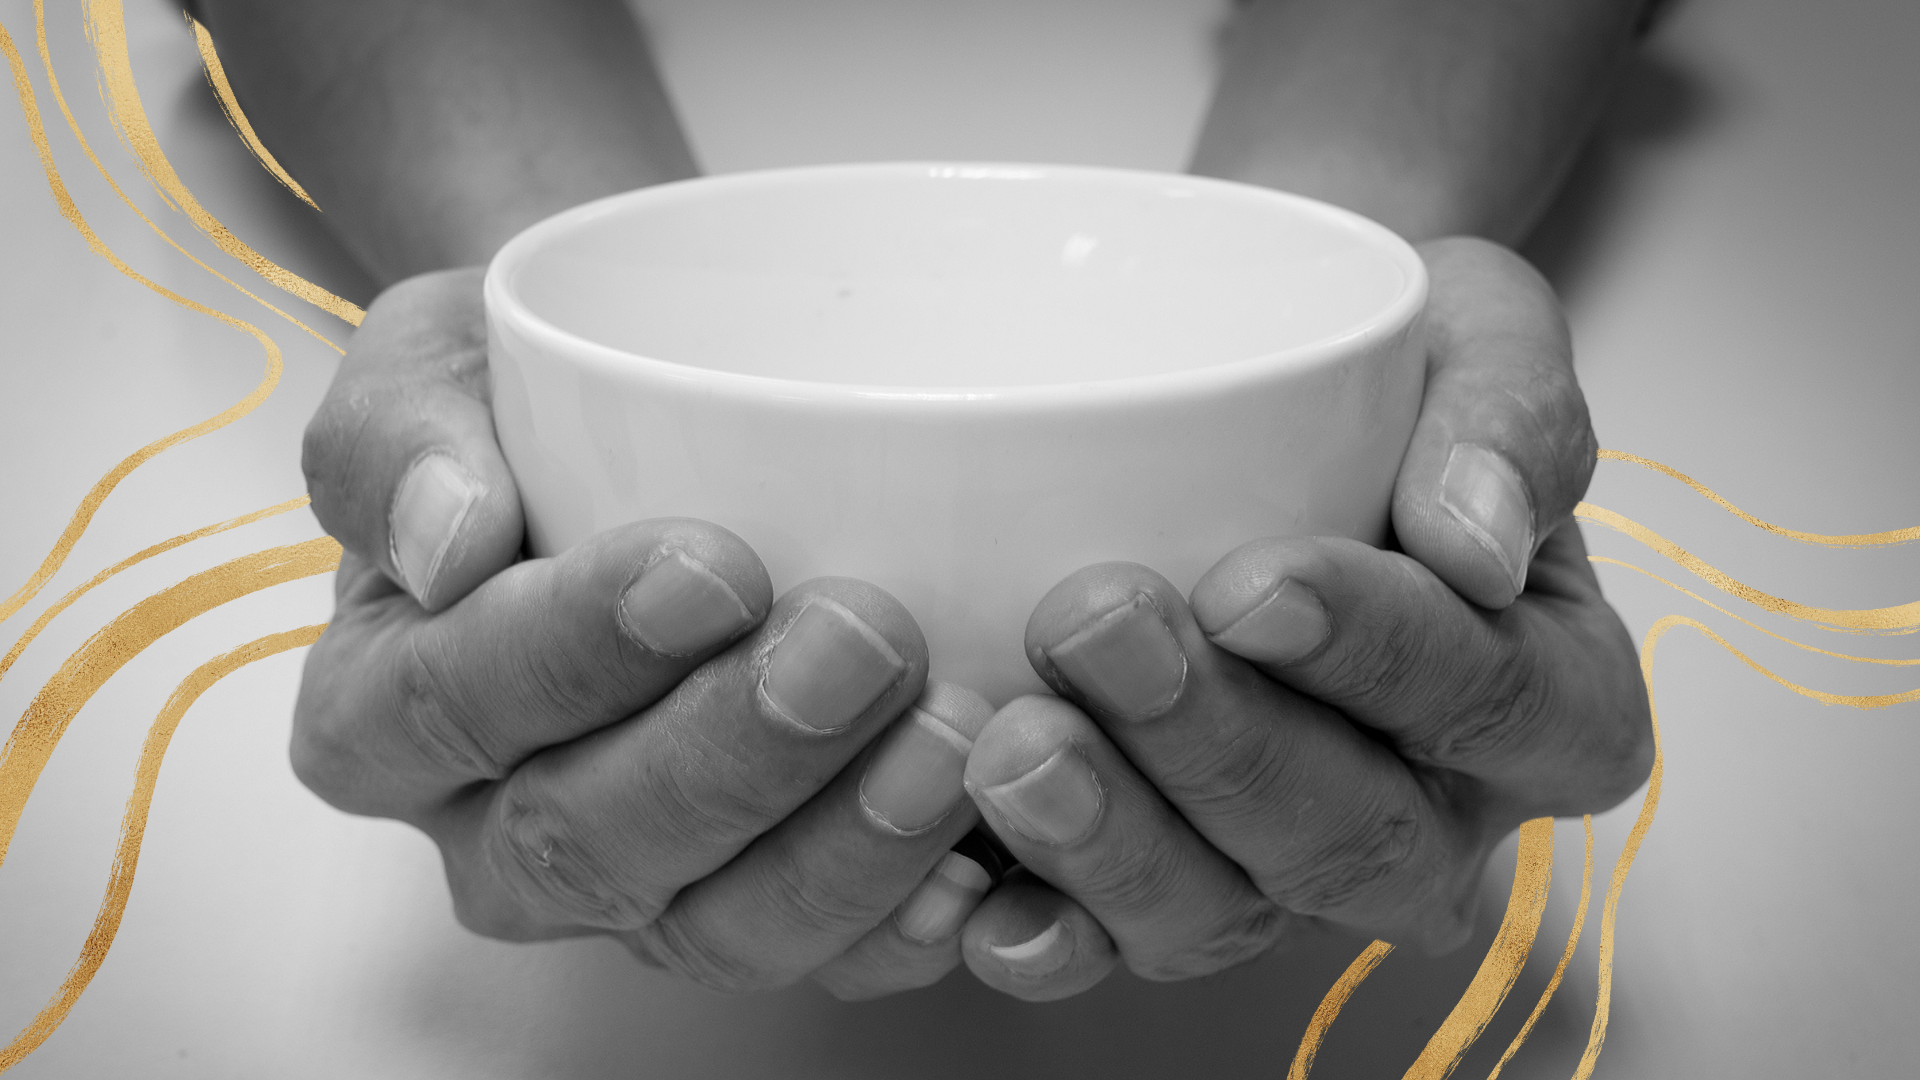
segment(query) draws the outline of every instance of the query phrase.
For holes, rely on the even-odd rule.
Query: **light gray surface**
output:
[[[168,754],[131,903],[111,956],[66,1023],[14,1076],[489,1077],[1281,1074],[1315,1001],[1358,945],[1330,941],[1195,985],[1159,988],[1121,979],[1075,1002],[1036,1009],[994,999],[957,976],[932,993],[846,1008],[809,989],[736,1003],[682,988],[592,941],[521,949],[472,939],[452,923],[429,845],[402,826],[338,816],[296,786],[282,749],[299,660],[280,656],[226,680],[190,712]],[[1654,39],[1577,186],[1535,251],[1567,292],[1601,442],[1681,467],[1758,516],[1812,532],[1859,532],[1920,524],[1914,406],[1920,391],[1920,7],[1907,0],[1688,0]],[[1891,1076],[1919,1057],[1920,937],[1913,932],[1916,705],[1864,713],[1796,698],[1685,629],[1660,646],[1653,679],[1666,739],[1666,797],[1622,899],[1612,1025],[1599,1075]],[[1178,167],[1205,101],[1219,2],[642,0],[699,153],[712,170],[838,159],[950,156]],[[0,453],[9,512],[0,516],[0,590],[24,580],[90,483],[134,447],[222,408],[252,387],[262,360],[252,340],[151,295],[93,255],[54,210],[17,111],[0,120]],[[326,584],[307,580],[204,617],[136,658],[79,716],[42,778],[0,873],[0,1030],[24,1026],[68,969],[98,905],[141,734],[182,673],[241,640],[327,617]],[[145,465],[114,494],[54,585],[0,632],[6,645],[60,592],[145,544],[298,494],[298,430],[332,372],[332,354],[175,255],[117,200],[80,154],[36,74],[56,159],[84,214],[130,263],[181,291],[266,326],[288,354],[280,390],[251,417]],[[164,3],[128,5],[136,74],[163,145],[205,206],[270,257],[350,294],[357,279],[242,150],[209,100],[189,41]],[[1759,533],[1666,478],[1603,462],[1590,499],[1649,525],[1757,588],[1823,607],[1887,606],[1920,598],[1916,551],[1816,549]],[[1315,1076],[1393,1076],[1412,1058],[1478,963],[1475,948],[1435,962],[1396,954],[1367,983],[1332,1033]],[[63,615],[0,685],[7,722],[86,635],[143,595],[228,557],[317,534],[299,513],[188,546],[125,574]],[[1789,679],[1838,693],[1890,693],[1920,685],[1914,668],[1871,668],[1792,650],[1626,569],[1602,575],[1636,634],[1669,612],[1699,617]],[[183,244],[265,296],[272,295],[157,200],[105,123],[74,3],[49,4],[56,66],[84,129],[129,194]],[[1599,900],[1558,1001],[1505,1076],[1570,1075],[1592,1013]],[[1551,908],[1532,964],[1462,1075],[1483,1075],[1545,979],[1570,920],[1578,878],[1579,825],[1563,822]],[[1844,653],[1913,658],[1914,643],[1801,630],[1714,596],[1771,628]],[[1624,537],[1588,531],[1594,550],[1678,580],[1685,575]],[[1633,805],[1599,820],[1596,875],[1604,882]],[[31,4],[0,0],[0,18],[31,60]],[[1478,947],[1483,948],[1506,886],[1496,873]],[[338,341],[340,324],[301,312]]]

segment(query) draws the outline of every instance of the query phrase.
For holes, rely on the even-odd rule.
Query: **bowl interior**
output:
[[[1359,333],[1384,320],[1417,284],[1412,250],[1378,225],[1310,200],[1218,181],[1112,170],[1006,166],[887,165],[829,167],[729,176],[646,189],[590,204],[529,230],[505,252],[506,288],[535,317],[562,331],[633,355],[698,368],[801,381],[905,388],[1035,386],[1161,375],[1293,351]]]

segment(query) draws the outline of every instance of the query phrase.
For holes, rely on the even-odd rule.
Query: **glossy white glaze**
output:
[[[1041,594],[1075,568],[1107,559],[1145,562],[1185,589],[1219,556],[1249,538],[1286,533],[1382,538],[1393,479],[1417,413],[1423,370],[1419,317],[1427,281],[1416,253],[1385,229],[1340,209],[1263,189],[1161,173],[1044,166],[896,164],[833,166],[735,175],[646,189],[576,208],[527,230],[496,257],[486,283],[496,426],[523,493],[534,551],[551,554],[615,524],[656,516],[704,517],[737,532],[762,554],[778,590],[823,573],[865,577],[909,607],[928,637],[935,676],[972,685],[998,702],[1040,686],[1021,652],[1025,620]]]

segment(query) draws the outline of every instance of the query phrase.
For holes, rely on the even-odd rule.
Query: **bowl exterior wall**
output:
[[[1335,356],[1249,381],[1115,395],[1110,387],[1028,401],[948,396],[742,394],[575,339],[561,344],[489,311],[489,343],[498,438],[520,486],[534,554],[548,556],[620,523],[666,516],[704,518],[734,531],[760,552],[778,592],[818,575],[855,576],[882,586],[906,605],[927,635],[934,677],[969,685],[998,703],[1043,688],[1023,653],[1025,623],[1038,600],[1068,573],[1094,562],[1129,561],[1151,566],[1186,591],[1215,560],[1246,540],[1275,535],[1336,535],[1379,544],[1385,537],[1394,482],[1425,388],[1421,318],[1355,338]]]

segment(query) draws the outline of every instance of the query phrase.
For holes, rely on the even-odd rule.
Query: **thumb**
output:
[[[446,608],[516,559],[522,543],[523,519],[517,488],[498,447],[492,420],[480,267],[424,274],[396,284],[380,296],[353,337],[335,379],[304,435],[303,462],[316,517],[345,547],[375,564],[430,612]]]
[[[1546,536],[1569,520],[1591,477],[1597,450],[1585,401],[1574,374],[1570,337],[1551,286],[1518,255],[1493,243],[1469,238],[1447,238],[1419,246],[1430,276],[1427,383],[1420,416],[1396,483],[1392,522],[1401,547],[1471,602],[1492,610],[1507,607],[1524,589],[1528,565]]]

